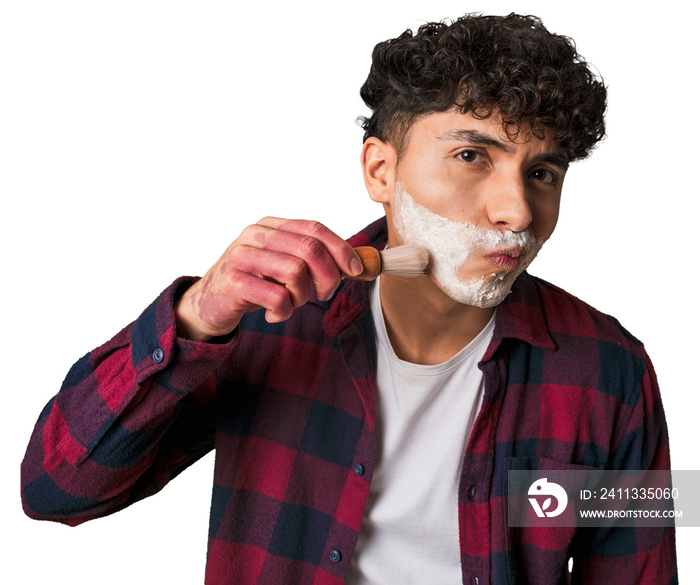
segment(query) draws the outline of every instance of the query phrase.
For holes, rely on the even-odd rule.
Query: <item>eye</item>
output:
[[[483,159],[483,154],[478,151],[474,150],[464,150],[457,155],[463,161],[472,163],[473,162],[477,162]]]
[[[546,184],[552,185],[556,185],[558,178],[556,174],[548,169],[541,168],[535,170],[530,173],[530,177]]]

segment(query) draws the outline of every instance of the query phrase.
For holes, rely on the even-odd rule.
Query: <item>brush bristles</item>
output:
[[[410,277],[414,277],[423,274],[428,264],[429,258],[429,254],[425,249],[411,245],[402,245],[394,247],[381,251],[382,265],[382,274]]]

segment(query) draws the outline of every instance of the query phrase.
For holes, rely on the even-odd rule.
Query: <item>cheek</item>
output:
[[[559,215],[559,199],[556,200],[542,201],[535,205],[531,206],[533,218],[532,223],[532,231],[536,238],[549,238],[552,234],[557,224]]]

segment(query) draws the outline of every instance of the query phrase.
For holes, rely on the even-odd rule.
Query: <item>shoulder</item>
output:
[[[510,360],[516,370],[538,371],[542,382],[562,388],[585,388],[605,393],[626,404],[635,403],[641,383],[651,372],[650,364],[642,343],[622,326],[614,317],[605,314],[571,294],[543,280],[524,273],[517,279],[511,294],[497,314],[497,328],[502,338],[513,338],[522,342],[507,346],[511,348]]]
[[[586,338],[612,344],[635,351],[642,351],[643,343],[631,333],[614,317],[600,311],[568,292],[540,278],[530,276],[539,295],[546,324],[550,334],[553,338],[572,337]]]
[[[540,300],[545,323],[555,347],[554,352],[546,352],[543,356],[543,369],[567,387],[584,387],[593,390],[601,398],[605,396],[624,409],[638,403],[641,390],[653,375],[653,368],[641,341],[624,328],[617,319],[600,311],[564,290],[541,279],[532,277]]]

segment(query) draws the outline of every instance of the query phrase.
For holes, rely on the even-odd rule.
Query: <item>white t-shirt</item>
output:
[[[378,357],[377,384],[377,460],[359,537],[347,583],[352,585],[421,584],[461,584],[458,514],[458,485],[465,448],[481,404],[483,393],[483,376],[477,365],[487,348],[494,329],[495,315],[477,337],[448,361],[437,365],[420,365],[400,360],[394,352],[388,337],[383,317],[377,279],[371,294],[371,308],[376,329]]]

